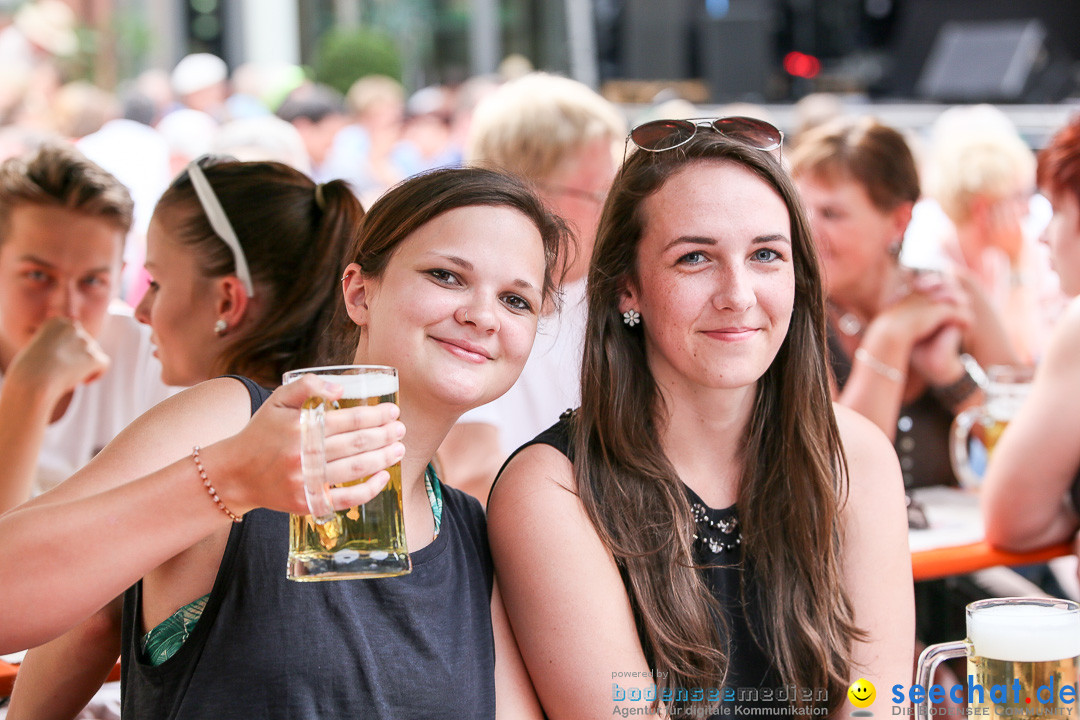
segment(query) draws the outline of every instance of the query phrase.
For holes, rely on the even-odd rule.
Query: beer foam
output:
[[[1080,614],[1049,605],[1018,604],[1014,605],[999,605],[983,608],[968,616],[968,636],[977,656],[993,659],[1023,662],[1042,662],[1080,656]]]
[[[391,375],[371,373],[367,374],[345,375],[316,375],[320,380],[345,387],[342,399],[362,399],[389,395],[398,392],[398,378]]]

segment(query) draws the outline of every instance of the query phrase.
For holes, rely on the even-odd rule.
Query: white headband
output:
[[[254,297],[253,284],[244,253],[237,236],[210,184],[196,160],[188,164],[188,173],[198,198],[214,232],[222,239],[232,252],[236,269],[236,273],[246,289],[249,298]]]

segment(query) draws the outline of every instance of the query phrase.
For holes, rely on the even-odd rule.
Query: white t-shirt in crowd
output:
[[[507,455],[555,423],[563,412],[580,405],[580,374],[587,310],[584,279],[562,286],[562,305],[561,312],[541,318],[535,343],[520,378],[508,392],[493,402],[465,413],[458,422],[487,423],[498,427],[502,452]]]
[[[111,311],[97,340],[111,360],[110,368],[97,381],[76,387],[70,404],[62,417],[47,427],[39,459],[31,496],[45,492],[69,477],[84,465],[127,425],[150,408],[178,390],[162,383],[160,363],[152,354],[149,328],[128,315]]]
[[[1067,298],[1061,291],[1057,273],[1052,269],[1048,246],[1041,242],[1040,238],[1053,213],[1049,200],[1036,193],[1030,200],[1028,214],[1022,222],[1023,242],[1018,267],[1012,268],[1007,254],[996,248],[987,248],[982,255],[982,268],[977,271],[971,270],[994,310],[999,314],[1014,348],[1023,362],[1036,362],[1042,355],[1057,321],[1067,304]],[[924,198],[915,205],[911,221],[905,234],[900,260],[906,266],[921,269],[945,271],[955,268],[967,268],[953,224],[935,200]]]

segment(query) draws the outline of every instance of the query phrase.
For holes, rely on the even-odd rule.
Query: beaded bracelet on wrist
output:
[[[199,475],[205,488],[213,501],[223,513],[227,515],[234,523],[241,523],[243,518],[230,510],[221,499],[212,485],[204,468],[201,462],[200,455],[200,448],[197,444],[193,449],[192,454],[192,458],[196,466]]]

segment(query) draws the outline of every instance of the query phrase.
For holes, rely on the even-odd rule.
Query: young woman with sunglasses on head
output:
[[[181,394],[144,416],[60,490],[1,520],[0,649],[38,644],[80,621],[125,589],[122,648],[115,639],[115,604],[41,653],[41,662],[16,689],[10,717],[71,716],[89,689],[85,674],[73,678],[59,659],[78,641],[95,640],[95,658],[111,661],[122,651],[124,717],[251,717],[354,717],[361,707],[366,717],[494,717],[497,690],[500,716],[528,717],[538,710],[495,591],[479,502],[425,477],[434,451],[461,412],[499,396],[514,382],[529,353],[540,309],[555,287],[551,273],[564,243],[565,229],[521,182],[488,170],[447,170],[416,177],[389,191],[366,215],[348,259],[344,250],[360,219],[360,208],[344,183],[315,184],[277,164],[233,163],[190,169],[163,198],[151,226],[148,264],[156,283],[139,313],[151,323],[165,372],[175,382],[192,382],[200,373],[243,372],[251,379],[215,378]],[[412,574],[373,581],[296,583],[285,580],[288,512],[308,513],[300,473],[298,408],[312,394],[340,395],[310,375],[273,392],[283,370],[340,360],[397,366],[406,439],[394,405],[341,410],[327,415],[328,480],[338,510],[365,503],[385,485],[388,465],[401,460],[406,529],[413,561]],[[341,278],[346,318],[332,324],[334,281]],[[178,625],[182,643],[161,636],[170,624]],[[367,475],[368,482],[346,488],[341,483]],[[58,676],[71,680],[62,693],[54,687]],[[202,355],[213,342],[221,349],[211,358]],[[333,350],[344,338],[348,355]]]
[[[777,161],[759,147],[779,147],[780,133],[764,122],[738,119],[713,125],[660,120],[629,136],[639,148],[623,163],[604,209],[590,271],[581,407],[510,458],[487,505],[492,550],[511,625],[545,711],[550,718],[600,717],[625,711],[677,715],[732,711],[736,705],[812,705],[838,713],[850,683],[862,676],[881,686],[910,681],[914,613],[900,471],[887,440],[867,421],[830,403],[824,334],[825,310],[817,259],[795,190]]]

